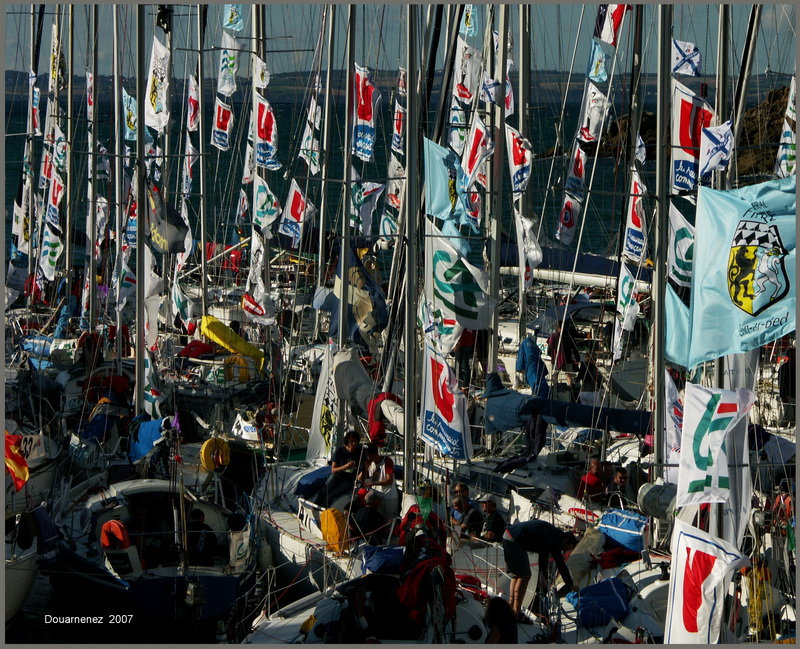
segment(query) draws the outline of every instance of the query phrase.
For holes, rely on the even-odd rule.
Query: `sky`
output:
[[[568,70],[574,54],[574,70],[583,73],[588,59],[596,5],[532,5],[532,69]],[[312,61],[312,51],[319,33],[321,6],[304,4],[266,4],[269,41],[267,62],[272,74],[309,69]],[[373,68],[392,69],[405,64],[405,6],[400,4],[359,5],[356,32],[356,61]],[[774,72],[792,73],[795,63],[795,5],[764,5],[754,72],[762,73],[767,68]],[[713,74],[717,45],[718,5],[674,5],[673,38],[696,43],[704,55],[704,72]],[[197,54],[186,52],[196,48],[196,5],[175,5],[173,24],[173,76],[184,79],[195,64]],[[30,28],[30,5],[7,5],[5,61],[7,70],[28,68]],[[89,5],[74,5],[74,67],[76,74],[81,73],[90,61],[89,42]],[[135,71],[135,5],[119,5],[123,73],[131,77]],[[100,5],[98,47],[99,74],[112,73],[113,24],[112,5]],[[643,64],[645,72],[656,72],[657,6],[648,4],[645,11]],[[208,74],[217,68],[218,54],[207,49],[220,44],[223,4],[209,7],[209,29],[206,42],[205,68]],[[747,24],[749,5],[732,5],[732,71],[737,70]],[[345,6],[338,6],[334,67],[342,67],[344,59]],[[44,26],[43,48],[39,68],[44,73],[56,5],[48,5]],[[147,60],[154,30],[153,21],[156,5],[147,5],[145,24]],[[243,5],[247,18],[240,42],[243,48],[249,47],[250,5]],[[513,41],[519,40],[518,6],[512,5],[511,23]],[[630,30],[623,27],[620,52],[630,43]],[[419,20],[424,21],[428,7],[423,4]],[[475,5],[480,14],[487,12],[487,5]],[[246,62],[238,74],[246,74],[248,66]],[[471,42],[476,46],[480,38],[476,35]],[[626,71],[631,64],[620,62]],[[486,25],[482,15],[478,25]]]

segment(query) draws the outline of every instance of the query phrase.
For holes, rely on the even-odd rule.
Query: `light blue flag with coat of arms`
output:
[[[690,368],[704,361],[757,348],[794,331],[796,327],[796,215],[796,178],[785,178],[730,191],[721,191],[700,187],[698,193],[690,317],[691,338],[687,363]]]

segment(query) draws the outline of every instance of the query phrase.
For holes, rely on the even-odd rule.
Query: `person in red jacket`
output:
[[[601,475],[601,466],[600,461],[596,459],[591,459],[589,465],[589,470],[580,480],[576,496],[580,500],[586,497],[593,502],[599,502],[603,495],[605,488]]]

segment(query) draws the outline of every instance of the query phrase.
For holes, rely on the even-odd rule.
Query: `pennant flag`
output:
[[[255,167],[253,155],[253,148],[251,143],[248,139],[245,150],[245,157],[243,167],[243,175],[241,185],[252,183],[255,172]]]
[[[122,99],[124,111],[124,139],[129,141],[136,140],[137,134],[137,102],[135,98],[128,95],[122,87]]]
[[[29,470],[26,458],[22,452],[23,435],[11,435],[6,430],[5,439],[5,463],[6,473],[10,475],[12,479],[17,493],[21,490],[29,479]]]
[[[317,210],[306,198],[295,179],[293,178],[290,185],[290,189],[285,203],[286,207],[279,225],[278,232],[292,238],[292,247],[297,248],[299,244],[302,232],[303,223],[309,218],[313,217]]]
[[[66,187],[58,173],[52,169],[52,175],[49,187],[47,203],[46,220],[49,225],[59,228],[59,206],[65,193]]]
[[[616,48],[620,28],[626,11],[631,8],[631,5],[623,4],[601,4],[598,9],[598,13],[595,27],[594,36]]]
[[[274,298],[266,291],[263,279],[259,276],[253,285],[243,294],[241,305],[246,317],[257,324],[266,325],[274,325],[276,322],[276,316],[277,310]]]
[[[731,157],[733,146],[733,134],[731,128],[731,121],[729,120],[717,127],[702,128],[699,161],[700,175],[701,179],[711,175],[712,171],[727,168]]]
[[[40,166],[39,189],[41,190],[47,188],[47,181],[52,179],[53,165],[52,156],[49,149],[49,145],[45,144],[42,149],[42,157]]]
[[[160,189],[149,179],[146,186],[146,235],[155,249],[162,254],[183,252],[187,228],[179,213],[169,205],[165,205]]]
[[[63,172],[67,170],[68,156],[68,147],[66,137],[57,124],[53,127],[53,162],[58,170]]]
[[[464,6],[461,22],[459,29],[459,33],[467,37],[474,36],[476,33],[477,16],[473,4],[468,4]]]
[[[108,178],[110,174],[110,164],[108,151],[102,142],[98,142],[98,148],[97,152],[98,156],[98,160],[96,166],[98,178]],[[89,178],[92,179],[92,174],[91,165],[89,165]]]
[[[681,41],[674,39],[672,41],[672,74],[676,75],[701,76],[701,54],[699,49],[694,43]]]
[[[187,119],[186,128],[190,131],[197,131],[199,120],[199,103],[200,99],[198,82],[194,74],[189,76],[189,90],[187,104]]]
[[[778,149],[778,154],[776,162],[775,174],[779,177],[787,177],[796,173],[796,110],[795,106],[796,96],[796,86],[795,77],[793,76],[791,82],[788,103],[781,132],[781,136]]]
[[[623,262],[620,266],[620,273],[617,290],[617,299],[612,347],[613,351],[613,360],[615,361],[622,357],[622,331],[633,331],[636,319],[640,310],[638,303],[634,297],[635,279],[627,265]]]
[[[695,231],[694,227],[685,219],[672,202],[670,202],[669,217],[668,277],[678,285],[687,287],[691,286]]]
[[[460,156],[463,154],[466,142],[468,128],[466,118],[466,112],[462,109],[457,101],[454,99],[450,111],[449,126],[450,124],[449,143],[450,147]]]
[[[673,79],[673,95],[671,128],[672,160],[673,171],[672,176],[672,188],[674,192],[691,191],[697,183],[697,173],[700,150],[702,129],[710,126],[713,116],[710,106],[683,85]]]
[[[314,465],[320,465],[327,462],[330,452],[332,440],[335,432],[335,425],[338,409],[338,397],[335,384],[334,373],[334,361],[333,354],[329,346],[326,346],[322,356],[320,377],[317,383],[316,392],[309,433],[306,456],[306,461]]]
[[[519,270],[520,276],[523,280],[523,286],[526,290],[532,287],[533,283],[533,270],[542,262],[543,254],[534,230],[534,224],[532,220],[522,216],[515,208],[514,213],[518,247]]]
[[[351,186],[350,224],[354,230],[365,236],[370,236],[372,233],[373,215],[379,198],[385,189],[385,185],[378,183],[361,181],[356,179],[357,174],[354,174],[354,181]]]
[[[169,118],[169,75],[170,63],[169,50],[158,39],[154,37],[149,70],[145,106],[145,125],[163,133],[167,126]]]
[[[494,79],[488,74],[484,73],[481,85],[479,97],[480,101],[489,105],[494,105],[497,101],[496,99],[500,85],[500,82]]]
[[[185,228],[186,234],[184,240],[184,251],[176,253],[176,270],[180,270],[184,266],[186,261],[189,257],[194,247],[194,242],[192,236],[188,215],[188,205],[187,201],[184,197],[181,201],[181,207],[180,216]]]
[[[259,278],[263,276],[263,267],[265,250],[262,235],[255,229],[253,229],[251,239],[250,268],[248,274],[245,287],[246,291],[250,290],[252,286],[256,284]]]
[[[42,135],[40,119],[40,89],[34,85],[33,92],[33,97],[31,107],[31,125],[32,131],[35,136],[40,136]]]
[[[123,251],[120,267],[121,271],[118,277],[115,269],[112,285],[117,286],[117,304],[116,309],[119,313],[124,309],[129,299],[134,297],[136,290],[136,277],[134,272],[130,269],[129,262],[131,254],[131,248],[127,247]]]
[[[494,153],[494,144],[488,129],[480,118],[476,110],[469,132],[461,163],[465,176],[464,190],[468,190],[478,176],[481,165]]]
[[[402,207],[402,203],[404,195],[405,181],[405,171],[402,165],[393,152],[390,156],[387,172],[387,182],[386,199],[384,203],[384,207],[379,227],[379,236],[384,237],[396,235],[398,230],[398,217]]]
[[[322,111],[315,96],[311,97],[308,114],[300,147],[300,157],[307,162],[311,175],[316,175],[321,170],[320,153],[320,144],[318,140],[315,136],[315,131],[319,129]]]
[[[51,44],[50,67],[48,87],[48,92],[52,95],[65,87],[66,63],[63,52],[60,47],[57,26],[54,20],[52,25],[51,36]]]
[[[257,175],[254,177],[253,198],[254,211],[253,220],[253,227],[257,232],[262,233],[266,231],[277,218],[281,215],[282,209],[277,199],[268,186],[266,180]]]
[[[372,161],[376,137],[375,122],[375,117],[381,94],[373,84],[368,68],[355,64],[355,74],[354,85],[355,95],[354,99],[355,113],[352,149],[352,153],[363,161],[368,162]]]
[[[239,33],[244,27],[244,17],[241,4],[225,4],[224,7],[223,14],[222,27]]]
[[[593,37],[587,73],[588,78],[595,83],[605,83],[608,79],[608,68],[615,52],[614,47],[597,37]]]
[[[398,77],[396,87],[397,85],[397,92],[399,96],[403,97],[407,96],[407,91],[406,76],[407,72],[405,68],[399,67]]]
[[[627,218],[624,240],[623,254],[631,261],[641,261],[645,253],[646,239],[643,199],[646,194],[646,190],[637,171],[632,171],[631,178],[630,193],[628,197]]]
[[[86,87],[87,109],[87,116],[86,118],[88,122],[93,122],[93,105],[94,81],[92,73],[87,70],[86,73]]]
[[[224,103],[217,97],[215,101],[215,118],[213,127],[211,144],[221,150],[226,152],[230,147],[230,137],[234,120],[231,106]]]
[[[644,164],[646,160],[646,148],[645,143],[639,134],[637,134],[637,141],[635,155],[640,164]]]
[[[721,191],[700,187],[698,194],[691,300],[691,332],[689,367],[724,355],[753,349],[795,331],[796,291],[794,284],[796,273],[795,247],[796,243],[796,184],[794,178],[786,178],[728,191]]]
[[[505,117],[507,118],[514,114],[514,101],[513,88],[510,80],[510,76],[514,65],[512,59],[507,59],[507,67],[505,99]]]
[[[749,565],[749,561],[734,545],[675,519],[671,544],[672,556],[664,643],[669,644],[714,644],[719,642],[723,622],[724,608],[723,604],[731,578],[736,571]]]
[[[687,343],[691,338],[689,326],[689,309],[668,282],[666,286],[665,305],[666,314],[665,319],[665,357],[671,362],[684,367],[688,366],[688,351]]]
[[[267,67],[266,62],[261,59],[256,55],[252,53],[253,77],[253,86],[259,89],[263,89],[267,87],[271,79],[271,75]]]
[[[665,458],[668,465],[680,465],[681,438],[683,425],[683,404],[669,371],[665,369],[665,401],[666,405],[664,439]],[[678,484],[678,466],[668,466],[665,470],[665,480],[670,483]]]
[[[581,199],[585,188],[586,166],[586,155],[580,145],[580,142],[576,140],[574,144],[571,159],[572,160],[565,183],[565,189],[576,196]]]
[[[145,272],[144,276],[145,336],[145,346],[150,350],[155,351],[158,335],[158,316],[164,291],[164,282],[157,269],[154,257],[149,246],[144,245]]]
[[[157,419],[161,418],[161,413],[160,408],[166,399],[158,386],[157,376],[150,352],[145,351],[144,358],[144,391],[143,408],[145,413],[149,415],[151,419]]]
[[[587,143],[597,142],[600,136],[603,124],[609,105],[607,98],[594,84],[587,80],[586,87],[581,108],[581,114],[578,131],[576,138],[581,141]]]
[[[239,45],[235,38],[223,30],[220,53],[220,60],[218,72],[218,79],[217,92],[226,97],[230,97],[236,90],[236,74],[238,70],[239,49]]]
[[[755,401],[755,392],[742,388],[735,391],[716,388],[707,388],[686,382],[683,428],[680,447],[685,450],[680,456],[676,507],[682,507],[694,504],[727,502],[730,491],[729,472],[726,441],[729,433],[747,413]]]
[[[404,154],[404,140],[406,125],[406,109],[401,106],[396,99],[393,126],[393,132],[391,146],[392,150],[402,155]]]
[[[574,238],[577,222],[580,217],[582,209],[582,199],[567,192],[565,192],[561,210],[559,216],[559,221],[556,233],[556,237],[563,245],[569,245]]]
[[[281,168],[281,164],[275,157],[277,153],[278,135],[274,112],[268,101],[256,93],[256,118],[254,136],[254,158],[256,166],[262,166],[274,171]]]
[[[421,439],[428,445],[434,448],[444,455],[456,459],[469,460],[472,456],[471,434],[467,414],[467,398],[460,390],[456,376],[447,363],[445,357],[426,343],[425,364],[423,375],[421,425]]]
[[[44,227],[39,265],[43,275],[47,280],[52,281],[55,277],[55,273],[57,261],[65,248],[58,233],[48,223]]]
[[[240,188],[240,195],[237,207],[237,211],[236,215],[235,224],[237,228],[241,228],[246,223],[249,210],[249,204],[245,190]]]
[[[457,40],[457,46],[453,71],[454,76],[452,94],[459,101],[465,105],[471,103],[475,92],[481,80],[482,56],[479,50],[467,44],[460,35]]]
[[[532,163],[532,147],[529,141],[521,135],[521,133],[506,123],[505,129],[506,131],[506,141],[508,157],[509,171],[511,179],[512,188],[514,192],[523,192],[526,188],[530,178]]]
[[[187,196],[191,193],[193,177],[192,168],[199,156],[199,152],[193,147],[189,138],[187,136],[185,150],[183,172],[183,177],[182,190],[183,194]]]
[[[173,320],[177,315],[181,320],[185,327],[194,319],[194,302],[188,298],[180,287],[176,267],[176,271],[172,287],[172,316]]]

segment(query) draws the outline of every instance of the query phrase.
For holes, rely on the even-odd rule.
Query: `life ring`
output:
[[[572,515],[577,519],[582,520],[588,523],[594,523],[599,519],[599,515],[594,512],[590,510],[579,508],[569,508],[568,513]]]
[[[202,466],[208,471],[216,471],[226,466],[230,463],[230,447],[226,440],[219,438],[210,438],[202,446],[200,452],[200,458]]]

